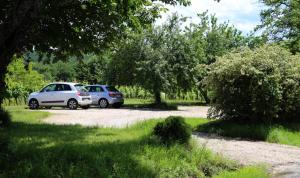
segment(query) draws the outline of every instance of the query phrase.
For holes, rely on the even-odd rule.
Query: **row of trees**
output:
[[[209,102],[208,94],[202,81],[205,77],[208,71],[208,65],[215,62],[216,58],[238,47],[245,46],[255,47],[264,42],[257,37],[249,36],[243,36],[241,32],[227,23],[218,23],[216,16],[211,16],[206,13],[199,14],[200,23],[191,25],[184,28],[181,25],[185,23],[186,19],[175,14],[164,24],[160,26],[148,28],[138,32],[128,30],[126,39],[113,43],[110,48],[99,55],[93,54],[86,54],[80,60],[72,57],[65,61],[55,61],[55,57],[51,56],[51,60],[45,60],[46,56],[36,57],[32,57],[35,55],[26,55],[26,61],[32,61],[34,69],[45,75],[45,79],[49,81],[75,81],[94,84],[97,83],[106,83],[114,85],[142,87],[141,88],[154,95],[156,103],[161,103],[161,91],[171,96],[193,90],[199,90],[204,99]]]

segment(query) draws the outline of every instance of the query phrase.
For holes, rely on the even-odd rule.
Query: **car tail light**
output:
[[[112,92],[109,92],[109,96],[112,97],[116,97],[116,93]]]
[[[80,96],[88,96],[86,94],[81,92],[77,92],[77,95]]]

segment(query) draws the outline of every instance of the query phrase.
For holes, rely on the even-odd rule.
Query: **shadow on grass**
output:
[[[164,102],[160,104],[151,103],[153,104],[136,103],[134,104],[126,104],[122,107],[128,109],[135,109],[150,110],[148,109],[153,110],[167,110],[165,111],[174,110],[178,110],[178,106],[176,105],[165,103]]]
[[[292,132],[299,132],[300,130],[300,123],[298,122],[289,122],[291,123],[284,122],[262,123],[257,122],[255,123],[248,123],[235,121],[223,120],[216,120],[200,125],[195,129],[195,130],[199,132],[203,132],[207,133],[220,135],[220,136],[244,138],[245,139],[255,140],[266,141],[269,137],[271,133],[274,129],[278,128],[282,130],[286,130]]]
[[[62,126],[43,124],[27,124],[20,122],[16,122],[11,128],[3,130],[2,135],[10,136],[10,142],[7,149],[0,149],[0,156],[5,155],[0,160],[0,176],[7,177],[155,177],[157,173],[138,163],[135,158],[144,142],[143,139],[116,139],[123,136],[117,134],[119,132],[107,130],[103,131],[96,128],[89,128],[78,126]]]
[[[178,106],[206,106],[208,105],[202,102],[194,101],[179,101],[173,100],[175,101],[169,100],[171,101],[162,102],[161,104],[149,103],[136,103],[124,104],[124,108],[131,109],[146,109],[163,110],[178,110]]]

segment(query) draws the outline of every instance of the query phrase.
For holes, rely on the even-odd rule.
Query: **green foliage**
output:
[[[107,64],[110,58],[110,54],[108,52],[101,55],[96,56],[95,54],[84,55],[84,58],[77,63],[76,68],[76,76],[77,80],[84,83],[95,84],[106,84],[107,73],[108,67],[107,69]]]
[[[74,55],[78,55],[89,52],[98,52],[105,48],[108,43],[122,36],[124,31],[129,28],[136,30],[147,26],[153,22],[159,17],[159,13],[163,10],[163,6],[148,0],[122,1],[115,0],[109,1],[94,0],[88,1],[75,0],[73,1],[64,0],[60,1],[51,1],[41,0],[35,3],[34,2],[18,3],[14,1],[5,0],[2,4],[0,13],[3,18],[1,24],[1,34],[5,35],[9,38],[13,39],[14,35],[17,34],[16,40],[21,41],[20,46],[12,46],[21,48],[30,49],[34,48],[40,51],[55,53],[58,55],[64,55],[69,54]],[[191,3],[187,0],[160,0],[168,4],[176,4],[187,5]],[[15,27],[10,30],[2,29],[3,24],[6,27]],[[16,19],[15,24],[11,24],[12,18]],[[13,12],[16,16],[12,17]],[[27,9],[35,9],[31,11]],[[24,16],[27,12],[29,14]],[[1,40],[1,45],[3,44]]]
[[[241,168],[240,170],[236,171],[224,171],[215,176],[212,177],[215,178],[270,178],[270,176],[267,172],[265,167],[261,166],[253,166],[249,167]]]
[[[163,144],[167,144],[168,145],[176,143],[183,144],[187,144],[191,136],[191,127],[187,124],[185,123],[184,118],[177,116],[170,116],[163,122],[158,123],[154,128],[153,133],[154,135],[158,137],[158,138]]]
[[[267,124],[262,124],[254,123],[250,124],[250,123],[246,125],[246,124],[240,122],[224,120],[215,120],[217,121],[213,121],[199,125],[196,130],[200,132],[204,132],[212,134],[216,134],[222,136],[231,137],[236,138],[234,137],[243,138],[254,140],[259,140],[266,141],[269,134],[270,133],[271,125]]]
[[[270,40],[278,42],[282,42],[283,45],[288,47],[291,52],[295,53],[300,52],[300,0],[262,0],[262,2],[268,7],[261,12],[261,18],[262,24],[258,28],[264,30],[264,34],[268,36]]]
[[[229,51],[236,48],[247,45],[245,40],[245,36],[243,36],[241,31],[232,26],[227,22],[219,23],[217,18],[213,15],[209,16],[207,11],[198,15],[200,22],[199,24],[192,24],[192,28],[190,29],[190,33],[194,37],[190,39],[196,44],[193,44],[196,48],[198,54],[198,58],[202,64],[209,64],[214,63],[217,57],[223,55]]]
[[[7,86],[6,94],[7,92],[7,98],[13,98],[17,101],[18,98],[23,98],[27,97],[29,93],[39,90],[44,84],[45,83],[43,75],[32,69],[32,65],[30,64],[29,63],[28,70],[25,69],[24,62],[22,58],[15,58],[12,62],[8,67],[8,74],[7,72],[5,81]]]
[[[109,82],[113,84],[126,85],[135,85],[140,86],[154,94],[157,103],[160,103],[160,92],[170,92],[180,88],[184,90],[191,89],[193,81],[194,65],[198,62],[193,53],[192,47],[189,43],[187,36],[181,34],[180,24],[183,21],[177,16],[173,16],[167,24],[149,30],[145,30],[143,33],[137,34],[131,34],[130,38],[123,42],[113,58],[108,69],[112,69],[109,75]]]
[[[10,126],[11,122],[11,118],[9,113],[6,111],[2,109],[0,109],[0,127],[6,127]],[[0,142],[0,146],[1,148],[1,144]]]
[[[216,17],[207,15],[207,12],[199,16],[201,22],[182,29],[181,27],[187,18],[182,18],[175,14],[170,18],[166,24],[146,30],[140,33],[128,32],[128,39],[120,43],[108,66],[108,82],[115,85],[139,86],[153,94],[157,103],[161,100],[161,92],[171,96],[175,96],[179,93],[185,93],[188,91],[203,89],[202,81],[207,73],[207,68],[206,64],[210,64],[215,61],[216,56],[220,56],[233,49],[241,46],[246,45],[244,38],[238,30],[228,25],[228,23],[218,24]],[[204,98],[208,99],[206,91],[200,91]]]
[[[300,73],[298,65],[300,60],[299,56],[293,56],[286,50],[276,46],[265,46],[254,50],[245,49],[239,52],[226,55],[213,64],[206,81],[212,93],[212,98],[214,102],[213,109],[211,113],[211,117],[217,117],[227,119],[240,119],[248,121],[255,120],[268,121],[276,119],[297,119],[300,109],[300,87],[299,83],[300,77]]]

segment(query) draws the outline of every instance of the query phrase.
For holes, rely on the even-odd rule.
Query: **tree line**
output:
[[[237,48],[244,47],[253,47],[263,44],[263,38],[251,36],[246,36],[240,31],[228,23],[219,23],[216,17],[206,12],[198,15],[200,22],[181,28],[187,19],[176,14],[170,17],[166,23],[159,26],[152,26],[141,31],[137,32],[128,30],[124,39],[116,41],[108,48],[100,54],[90,53],[84,55],[80,58],[72,56],[62,60],[57,56],[34,52],[29,52],[24,55],[24,66],[30,64],[30,68],[43,76],[44,81],[75,81],[84,83],[95,84],[100,83],[121,86],[126,86],[124,91],[131,91],[130,88],[138,88],[143,91],[145,97],[153,96],[156,103],[160,103],[162,92],[170,98],[177,99],[189,92],[189,98],[197,99],[201,98],[207,103],[209,103],[208,93],[202,81],[206,76],[209,69],[209,65],[215,62],[217,57],[221,56]],[[127,96],[136,96],[130,92]],[[10,84],[7,91],[11,90]]]
[[[154,27],[153,23],[163,9],[163,6],[140,0],[139,3],[119,4],[115,7],[107,5],[107,11],[98,13],[102,15],[100,19],[98,16],[91,16],[90,12],[97,12],[105,5],[96,0],[94,4],[88,1],[81,2],[66,2],[62,1],[56,4],[51,3],[45,8],[42,0],[37,13],[36,18],[42,18],[41,24],[36,24],[35,20],[29,22],[30,18],[25,20],[26,23],[34,25],[29,28],[31,34],[21,33],[23,44],[11,44],[9,53],[2,53],[5,60],[0,71],[2,76],[8,70],[4,68],[12,58],[12,54],[21,51],[18,55],[22,54],[24,59],[24,69],[36,71],[43,76],[44,81],[76,81],[86,83],[102,83],[141,88],[153,95],[157,104],[161,102],[161,91],[171,96],[180,93],[197,90],[206,102],[210,102],[210,92],[203,81],[211,70],[210,66],[221,56],[229,52],[249,48],[253,49],[267,43],[275,43],[288,49],[294,54],[298,53],[300,48],[299,27],[299,4],[298,0],[288,1],[262,1],[267,7],[261,14],[262,24],[256,28],[263,31],[259,37],[252,34],[245,36],[239,30],[227,23],[220,23],[215,16],[211,16],[206,12],[199,15],[200,22],[183,27],[186,18],[173,15],[165,24]],[[15,4],[8,1],[9,6],[3,7],[1,13],[9,13]],[[76,22],[74,14],[75,11],[80,12],[80,16],[76,16],[76,20],[89,18],[89,24]],[[1,28],[10,25],[10,15],[0,22]],[[10,91],[13,85],[7,84],[6,94],[1,94],[1,100],[6,96],[12,96]],[[173,4],[179,3],[188,6],[189,1],[162,1],[166,3]],[[63,11],[56,11],[59,7],[68,4],[70,8]],[[57,27],[54,31],[43,31],[44,26]],[[7,42],[3,47],[1,40],[1,50],[5,51]],[[51,16],[53,21],[43,19]],[[13,72],[7,73],[10,79]],[[11,34],[5,31],[0,34]],[[4,86],[1,81],[1,92]],[[99,27],[93,25],[103,23]],[[101,19],[109,20],[102,23]],[[147,7],[153,9],[148,11]],[[64,25],[59,23],[65,21]],[[47,11],[47,16],[43,13]]]

